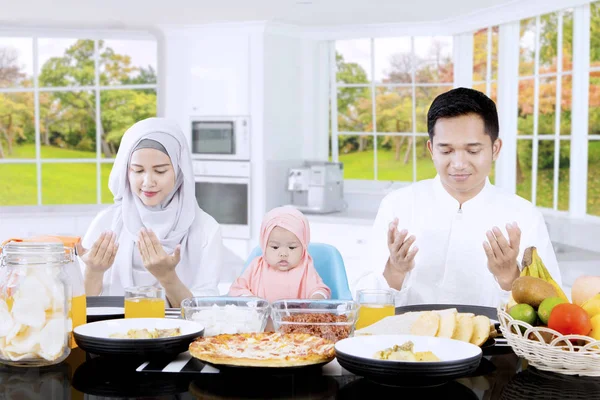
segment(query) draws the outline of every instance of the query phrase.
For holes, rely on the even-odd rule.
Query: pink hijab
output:
[[[230,296],[258,296],[271,302],[282,299],[308,299],[316,293],[320,293],[326,298],[330,298],[332,291],[325,285],[314,267],[312,258],[308,252],[308,244],[310,240],[310,229],[308,221],[302,213],[292,206],[284,206],[273,209],[266,214],[261,225],[260,238],[260,244],[263,255],[255,258],[244,272],[232,285],[229,292]],[[297,267],[287,271],[281,271],[268,265],[264,256],[271,231],[278,226],[294,233],[303,246],[303,255]]]

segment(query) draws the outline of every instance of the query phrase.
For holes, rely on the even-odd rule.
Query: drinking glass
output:
[[[164,290],[161,288],[153,286],[137,286],[135,287],[130,287],[125,289],[124,305],[125,313],[125,318],[165,318],[165,301],[163,295]]]
[[[356,329],[360,329],[370,325],[388,316],[393,316],[395,313],[395,309],[394,296],[392,290],[382,289],[367,289],[357,291],[357,301],[359,305],[358,315],[358,319],[356,323]]]

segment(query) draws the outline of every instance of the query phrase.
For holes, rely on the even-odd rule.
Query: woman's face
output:
[[[143,148],[135,151],[132,155],[129,168],[128,175],[131,191],[140,198],[143,203],[148,206],[154,206],[160,204],[171,192],[174,188],[176,182],[174,169],[168,156],[159,150],[147,148]]]

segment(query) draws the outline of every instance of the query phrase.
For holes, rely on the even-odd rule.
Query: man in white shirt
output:
[[[420,181],[390,193],[381,202],[373,228],[368,262],[363,263],[365,270],[354,284],[354,289],[377,288],[392,288],[396,294],[396,305],[421,304],[469,304],[495,307],[502,301],[507,301],[513,281],[519,276],[523,251],[530,246],[535,246],[552,277],[561,285],[561,278],[558,265],[542,214],[528,201],[514,194],[502,191],[489,182],[488,175],[501,150],[502,142],[498,137],[499,127],[497,111],[494,102],[482,93],[472,89],[457,88],[438,96],[431,105],[428,114],[429,150],[438,175],[433,179]]]

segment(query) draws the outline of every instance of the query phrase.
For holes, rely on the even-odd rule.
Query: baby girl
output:
[[[330,289],[325,285],[314,267],[312,258],[308,253],[308,245],[310,238],[310,230],[308,221],[302,213],[292,206],[286,206],[273,209],[266,214],[261,225],[260,240],[262,255],[255,258],[242,274],[232,285],[229,292],[229,296],[258,296],[271,302],[282,299],[328,299],[331,295]]]

